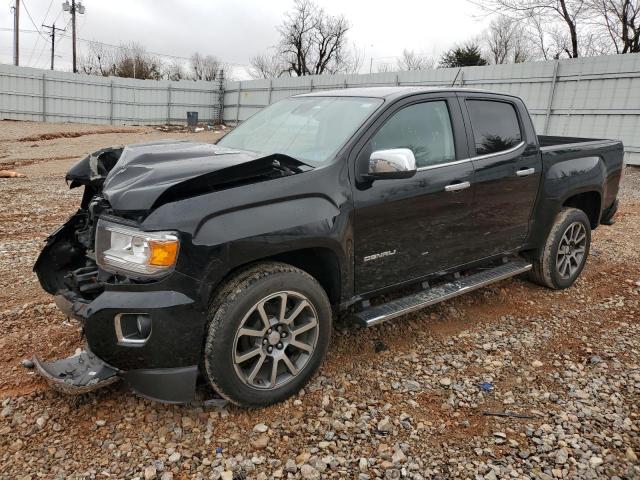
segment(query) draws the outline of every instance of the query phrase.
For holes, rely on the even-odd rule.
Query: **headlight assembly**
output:
[[[105,270],[115,273],[128,274],[136,274],[143,277],[154,277],[172,270],[175,265],[179,249],[179,239],[175,232],[145,232],[131,227],[102,220],[98,221],[96,236],[96,257],[98,265]]]

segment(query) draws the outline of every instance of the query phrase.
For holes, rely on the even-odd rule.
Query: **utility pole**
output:
[[[64,29],[56,28],[55,23],[51,26],[46,25],[42,24],[43,27],[51,29],[51,35],[50,33],[51,39],[51,70],[54,70],[55,45],[55,38],[56,30],[62,32],[66,31],[66,29]]]
[[[63,10],[71,13],[72,19],[72,36],[73,68],[73,72],[77,74],[76,49],[76,13],[81,14],[85,14],[85,8],[80,1],[76,2],[76,0],[71,0],[71,4],[70,6],[68,0],[63,4]]]
[[[15,0],[15,5],[12,9],[14,14],[14,65],[19,67],[19,24],[20,4],[20,0]]]
[[[72,52],[73,60],[73,73],[77,73],[76,49],[76,5],[75,0],[72,0],[71,14],[72,16],[72,39],[73,45],[72,49],[73,53]]]

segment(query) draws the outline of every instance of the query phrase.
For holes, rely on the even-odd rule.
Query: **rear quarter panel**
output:
[[[537,247],[543,242],[557,214],[568,199],[581,193],[590,192],[597,192],[600,197],[600,216],[604,209],[611,205],[617,196],[623,164],[623,147],[621,142],[608,140],[597,140],[542,148],[543,176],[539,198],[534,211],[532,234],[528,243],[528,247]]]

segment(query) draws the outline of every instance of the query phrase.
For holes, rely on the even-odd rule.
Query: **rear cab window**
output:
[[[495,100],[483,100],[467,99],[466,103],[471,123],[475,145],[476,155],[484,155],[497,153],[511,149],[521,143],[523,138],[519,121],[514,105],[507,102]]]

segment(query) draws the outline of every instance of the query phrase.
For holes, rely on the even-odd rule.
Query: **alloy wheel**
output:
[[[292,291],[282,291],[270,295],[258,301],[245,315],[235,336],[233,350],[233,359],[236,372],[243,382],[253,388],[270,390],[280,387],[295,378],[304,368],[310,359],[315,349],[318,337],[318,319],[316,311],[310,300],[301,293]]]
[[[573,222],[567,228],[563,234],[559,243],[556,264],[557,271],[562,278],[570,278],[580,269],[585,258],[587,238],[586,228],[582,222]]]

